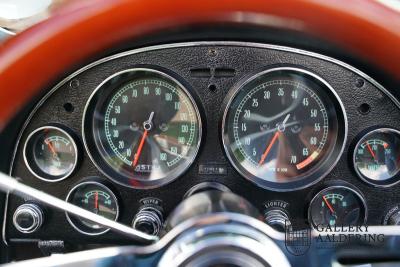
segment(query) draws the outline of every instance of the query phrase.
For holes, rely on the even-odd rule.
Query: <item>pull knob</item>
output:
[[[265,222],[276,230],[281,232],[285,232],[286,228],[291,226],[291,223],[287,214],[283,211],[279,209],[272,209],[265,212]]]
[[[397,211],[390,215],[390,216],[387,221],[387,225],[400,225],[400,211]]]
[[[141,208],[140,209],[136,215],[132,223],[133,228],[151,235],[155,235],[155,236],[159,234],[162,228],[163,224],[163,217],[162,212],[158,209],[154,207],[150,206],[145,206]]]
[[[42,209],[38,205],[30,203],[21,205],[17,208],[13,216],[13,223],[16,229],[22,233],[32,233],[38,230],[43,224],[44,216]]]

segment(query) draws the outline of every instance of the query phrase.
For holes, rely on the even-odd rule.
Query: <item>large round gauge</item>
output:
[[[353,157],[354,168],[361,179],[371,184],[381,186],[389,186],[399,181],[399,176],[397,175],[400,170],[400,132],[396,130],[387,128],[380,128],[369,132],[360,139],[356,145]]]
[[[78,149],[75,141],[71,134],[59,127],[51,126],[45,126],[37,129],[31,133],[28,137],[24,147],[24,156],[25,162],[29,170],[38,178],[50,182],[56,182],[66,178],[74,171],[78,161]]]
[[[116,197],[110,189],[104,185],[100,183],[92,181],[84,182],[74,187],[69,193],[67,197],[67,201],[79,207],[111,220],[117,220],[119,212],[118,202]],[[67,214],[66,212],[67,219],[74,228],[80,232],[89,235],[97,235],[102,234],[109,230],[109,229],[89,220]]]
[[[340,186],[331,186],[318,193],[311,201],[309,209],[309,219],[313,227],[340,226],[361,225],[366,222],[367,212],[367,208],[363,197],[356,191],[348,187]]]
[[[150,188],[159,186],[170,182],[179,176],[190,166],[197,154],[201,138],[201,121],[198,109],[193,99],[185,87],[175,79],[168,75],[159,71],[150,69],[132,69],[115,74],[104,81],[91,96],[85,111],[83,127],[85,144],[95,164],[110,178],[123,185],[138,188]]]
[[[265,188],[281,191],[298,189],[314,183],[323,177],[334,166],[343,150],[347,132],[347,122],[343,106],[339,98],[329,84],[316,75],[307,71],[295,68],[286,67],[266,70],[240,82],[231,92],[228,96],[228,102],[223,119],[222,137],[225,150],[233,166],[246,178]]]

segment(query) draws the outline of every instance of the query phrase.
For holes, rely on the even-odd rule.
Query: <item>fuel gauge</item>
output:
[[[387,128],[381,128],[372,131],[363,136],[356,145],[353,156],[354,168],[360,178],[371,184],[381,186],[389,186],[399,181],[399,176],[397,175],[400,170],[400,132],[396,130]]]
[[[70,176],[75,169],[78,161],[78,149],[76,143],[70,133],[58,127],[52,126],[45,126],[37,129],[28,136],[24,149],[24,158],[28,168],[37,178],[51,182],[57,182]]]

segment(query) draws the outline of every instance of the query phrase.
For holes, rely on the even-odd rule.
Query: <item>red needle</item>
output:
[[[95,209],[98,209],[98,192],[96,192],[95,195]]]
[[[329,202],[326,198],[327,197],[323,196],[323,199],[327,206],[333,215],[335,212],[333,208]]]
[[[52,142],[48,142],[46,143],[50,150],[53,154],[54,157],[58,156],[57,155],[57,153],[54,147],[51,143]]]
[[[145,130],[139,144],[137,151],[134,156],[134,160],[132,164],[132,165],[134,168],[137,164],[142,150],[144,145],[144,143],[148,134],[148,130]]]
[[[262,156],[259,162],[259,165],[262,165],[264,162],[272,147],[274,143],[275,143],[279,136],[281,132],[278,130],[274,135],[270,143],[263,154],[262,155]]]
[[[367,147],[369,151],[375,160],[376,160],[376,156],[369,144],[367,144]]]

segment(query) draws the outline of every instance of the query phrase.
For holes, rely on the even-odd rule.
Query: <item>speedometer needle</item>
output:
[[[370,153],[373,157],[376,161],[376,156],[371,147],[367,142],[367,147]]]
[[[132,164],[132,165],[134,168],[137,164],[139,160],[140,155],[142,151],[145,141],[148,135],[148,132],[152,129],[153,123],[152,125],[152,121],[154,114],[154,112],[151,112],[151,113],[148,120],[143,123],[143,126],[145,130],[139,144],[137,151],[134,156],[134,160]]]

